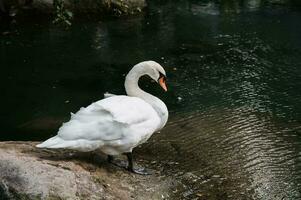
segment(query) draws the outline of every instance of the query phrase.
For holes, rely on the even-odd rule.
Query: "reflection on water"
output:
[[[167,166],[171,162],[177,162],[176,169],[178,176],[184,179],[187,175],[186,171],[192,172],[196,177],[192,176],[187,183],[192,191],[190,198],[194,197],[197,192],[206,194],[208,190],[213,190],[211,194],[204,199],[216,199],[218,194],[223,194],[224,197],[239,199],[243,199],[247,196],[256,199],[281,199],[284,197],[290,199],[300,197],[300,193],[299,189],[301,185],[300,178],[300,153],[295,151],[300,147],[300,136],[294,127],[282,127],[281,124],[275,125],[269,116],[265,116],[250,108],[224,109],[217,107],[210,107],[207,111],[196,113],[192,113],[186,117],[177,118],[172,120],[161,135],[157,134],[152,138],[152,142],[145,147],[145,151],[151,151],[154,157],[164,163],[167,169],[175,167],[173,165]],[[183,189],[179,193],[184,194]],[[188,187],[184,187],[185,192]]]
[[[301,199],[301,135],[300,130],[301,108],[301,70],[301,51],[300,26],[301,14],[298,9],[276,4],[258,0],[249,1],[195,2],[181,1],[177,3],[166,3],[160,6],[152,3],[146,14],[135,18],[107,20],[100,22],[77,21],[70,30],[65,31],[44,22],[16,24],[14,29],[10,27],[11,34],[0,37],[0,55],[2,96],[1,129],[0,140],[43,140],[54,134],[62,121],[68,119],[70,113],[100,98],[105,91],[120,94],[124,93],[123,86],[123,78],[132,65],[142,60],[155,59],[163,65],[168,73],[169,92],[164,95],[158,86],[146,79],[141,80],[141,86],[164,100],[168,105],[171,117],[165,129],[160,133],[154,135],[149,142],[137,150],[137,157],[146,159],[164,174],[174,175],[181,185],[170,192],[175,198],[184,199]]]

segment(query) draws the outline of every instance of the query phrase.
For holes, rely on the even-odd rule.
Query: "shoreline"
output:
[[[106,156],[93,153],[88,154],[69,150],[61,150],[39,149],[34,146],[39,142],[20,142],[8,141],[6,142],[0,142],[0,172],[0,199],[97,199],[157,199],[164,199],[168,198],[172,187],[176,185],[176,181],[162,175],[157,171],[153,175],[143,176],[134,174],[110,164],[106,162]],[[142,160],[137,160],[139,165]]]

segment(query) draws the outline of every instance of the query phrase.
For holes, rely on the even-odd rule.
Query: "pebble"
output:
[[[204,195],[201,193],[197,193],[196,196],[201,197]]]
[[[192,190],[188,190],[183,193],[183,197],[185,197],[185,198],[189,196],[193,193]]]
[[[176,162],[169,162],[166,164],[173,165],[178,165],[180,163]]]

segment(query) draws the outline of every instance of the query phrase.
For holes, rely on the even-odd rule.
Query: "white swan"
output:
[[[71,119],[60,127],[58,134],[42,143],[36,146],[40,148],[65,148],[83,151],[92,151],[98,149],[108,155],[108,159],[111,163],[114,155],[125,153],[128,159],[128,170],[137,173],[144,174],[147,172],[137,170],[133,168],[132,153],[133,148],[147,141],[154,132],[159,130],[164,127],[168,119],[168,111],[166,105],[158,98],[140,89],[138,85],[138,81],[141,76],[147,75],[159,83],[162,88],[167,92],[167,88],[165,83],[166,79],[166,75],[165,71],[161,65],[153,61],[144,61],[134,66],[125,78],[125,87],[127,95],[115,95],[109,94],[103,99],[93,103],[85,108],[81,108],[76,114],[71,113]]]

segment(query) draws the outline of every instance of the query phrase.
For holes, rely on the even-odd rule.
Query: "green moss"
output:
[[[71,26],[71,20],[73,17],[73,13],[65,8],[63,0],[53,0],[53,5],[55,12],[55,17],[53,21],[53,22],[57,24],[61,24],[69,26]]]
[[[142,11],[141,8],[137,7],[136,9],[131,6],[131,4],[126,0],[104,0],[104,4],[107,11],[112,14],[116,16],[119,16],[132,14],[137,13]]]

